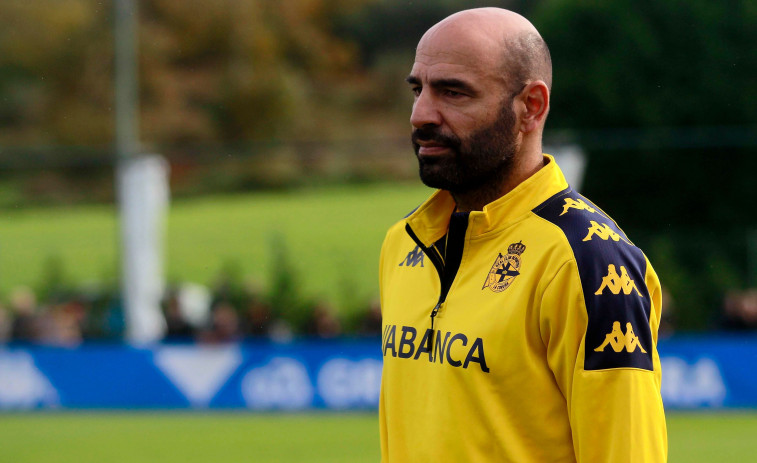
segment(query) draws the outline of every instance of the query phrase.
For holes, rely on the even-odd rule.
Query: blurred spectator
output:
[[[213,296],[208,288],[203,285],[192,283],[183,283],[177,288],[178,309],[183,320],[195,329],[207,325],[211,316],[210,312]]]
[[[81,297],[74,297],[48,306],[42,310],[38,318],[39,328],[39,333],[37,341],[46,344],[70,347],[75,346],[82,342],[82,328],[86,315],[87,309]]]
[[[38,338],[39,330],[36,315],[37,297],[31,289],[24,287],[17,287],[11,293],[9,306],[13,319],[11,331],[11,336],[13,340],[30,342],[34,341]]]
[[[382,331],[382,319],[380,303],[379,301],[373,301],[370,306],[368,311],[364,315],[361,321],[358,329],[360,335],[369,336],[379,335]]]
[[[316,336],[324,338],[331,338],[341,334],[341,323],[334,313],[333,309],[324,302],[320,302],[313,307],[310,318],[305,330],[305,334],[312,336]]]
[[[85,339],[101,339],[111,336],[108,329],[108,324],[107,315],[113,290],[109,290],[102,287],[99,284],[91,283],[79,291],[75,297],[84,305],[84,317],[81,323],[82,337]]]
[[[327,338],[339,336],[345,333],[344,325],[332,306],[322,300],[305,313],[301,312],[301,306],[286,310],[278,316],[258,285],[248,282],[244,284],[220,284],[214,292],[204,286],[190,283],[179,284],[168,290],[162,306],[167,328],[164,341],[194,341],[210,343],[238,342],[247,337],[267,338],[277,342],[289,342],[297,335]],[[61,346],[75,346],[86,340],[101,339],[123,340],[124,318],[121,298],[116,288],[90,287],[73,292],[62,289],[49,293],[48,300],[38,301],[36,293],[26,287],[18,287],[11,292],[7,308],[0,307],[0,343],[16,341]],[[381,313],[379,303],[374,301],[363,315],[349,322],[349,332],[374,337],[381,331]]]
[[[181,340],[188,340],[192,339],[194,332],[193,327],[187,322],[182,313],[181,306],[181,302],[179,296],[179,291],[175,289],[170,289],[163,305],[164,316],[166,323],[166,333],[164,339],[168,341]]]
[[[120,294],[114,293],[107,300],[105,307],[102,325],[104,336],[111,338],[122,338],[126,329],[123,300]]]
[[[219,301],[213,307],[211,313],[211,326],[208,330],[201,332],[198,338],[200,342],[211,343],[225,343],[238,341],[241,334],[239,328],[239,318],[236,310],[229,302]]]
[[[256,297],[251,297],[248,302],[245,314],[245,334],[258,337],[269,335],[272,327],[273,322],[271,310],[270,306]]]
[[[757,289],[752,288],[745,291],[730,291],[726,294],[724,302],[722,327],[729,330],[757,330]]]
[[[0,304],[0,343],[6,343],[10,340],[11,336],[12,324],[12,319],[10,315],[6,309]]]
[[[664,286],[662,286],[662,309],[659,330],[659,335],[662,337],[670,336],[675,332],[676,318],[676,310],[673,297],[669,290]]]

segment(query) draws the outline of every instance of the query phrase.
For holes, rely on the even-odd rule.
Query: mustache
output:
[[[461,143],[459,138],[453,135],[444,134],[441,131],[434,127],[424,127],[420,128],[414,129],[411,135],[411,140],[414,145],[418,145],[419,141],[432,142],[454,148],[459,148]]]

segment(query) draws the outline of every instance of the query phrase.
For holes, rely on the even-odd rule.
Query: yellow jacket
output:
[[[384,361],[380,407],[382,463],[477,462],[553,463],[558,462],[666,462],[667,440],[664,414],[660,393],[660,360],[656,349],[661,299],[659,279],[641,250],[634,246],[611,218],[585,198],[570,189],[554,159],[545,154],[546,166],[506,195],[477,212],[453,214],[456,205],[448,192],[437,191],[413,213],[389,229],[382,250],[380,269]]]

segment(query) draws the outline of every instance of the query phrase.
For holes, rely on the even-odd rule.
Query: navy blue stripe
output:
[[[585,341],[585,370],[594,370],[629,367],[653,370],[652,353],[652,337],[649,322],[651,310],[650,295],[645,283],[646,260],[642,251],[630,242],[612,219],[583,196],[569,188],[549,199],[533,210],[536,214],[561,228],[571,246],[576,259],[588,314],[588,323]],[[634,335],[638,337],[638,344],[631,342],[632,353],[625,345],[619,353],[607,341],[614,333],[628,336],[628,323],[633,331],[627,339],[632,340]],[[620,277],[624,269],[627,274],[625,291],[631,290],[629,295],[617,287],[618,279],[609,280],[611,269]],[[614,337],[615,348],[619,348],[618,338]],[[603,281],[609,282],[610,286],[603,286]],[[604,348],[597,353],[596,348]]]

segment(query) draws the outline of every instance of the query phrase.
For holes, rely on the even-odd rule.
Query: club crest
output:
[[[508,248],[508,254],[504,257],[500,252],[490,270],[482,289],[489,288],[496,293],[506,290],[520,273],[521,261],[521,256],[526,249],[526,246],[520,242],[511,244]]]

